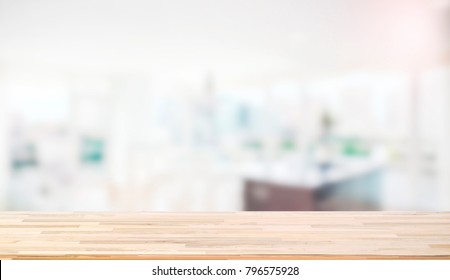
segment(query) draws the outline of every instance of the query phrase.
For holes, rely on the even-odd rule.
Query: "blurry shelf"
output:
[[[68,213],[0,212],[0,259],[7,259],[450,259],[450,213],[348,212],[242,212],[218,213]]]

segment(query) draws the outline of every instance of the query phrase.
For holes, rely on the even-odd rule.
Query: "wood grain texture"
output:
[[[220,213],[49,213],[0,212],[0,259],[7,259],[450,259],[450,213],[346,212],[242,212]]]

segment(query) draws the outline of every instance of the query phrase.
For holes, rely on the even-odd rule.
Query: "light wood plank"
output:
[[[18,212],[0,212],[0,259],[7,259],[450,259],[450,213],[380,212],[243,212],[221,213],[44,213]]]

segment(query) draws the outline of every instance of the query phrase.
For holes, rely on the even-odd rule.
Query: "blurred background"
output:
[[[50,0],[0,0],[0,210],[61,211],[134,211],[397,210],[450,211],[450,0],[219,0],[215,1],[201,0],[84,0],[72,1]]]

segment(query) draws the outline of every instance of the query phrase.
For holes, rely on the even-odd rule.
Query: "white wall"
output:
[[[439,187],[439,200],[440,210],[450,211],[450,143],[450,113],[448,108],[445,115],[445,120],[442,122],[443,126],[441,129],[441,141],[439,146],[441,149],[439,154],[442,155],[439,162],[440,168],[439,170],[441,175],[441,183]],[[447,69],[443,71],[441,78],[441,84],[442,82],[441,90],[445,97],[444,100],[446,108],[450,107],[450,67],[447,67]]]
[[[0,211],[6,210],[6,205],[7,185],[8,181],[7,177],[8,173],[7,166],[7,154],[8,150],[7,145],[7,123],[6,100],[6,85],[4,80],[2,80],[1,71],[0,73]]]

